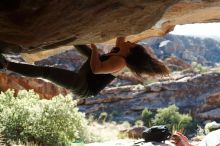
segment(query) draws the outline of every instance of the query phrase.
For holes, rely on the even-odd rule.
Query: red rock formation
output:
[[[25,89],[27,90],[32,89],[42,97],[40,98],[50,99],[54,96],[61,94],[65,95],[71,92],[69,92],[69,91],[64,88],[58,86],[50,82],[47,82],[41,79],[30,78],[28,77],[23,77],[16,75],[12,75],[5,73],[0,72],[0,87],[1,91],[5,91],[9,89],[13,89],[17,92],[19,90]]]

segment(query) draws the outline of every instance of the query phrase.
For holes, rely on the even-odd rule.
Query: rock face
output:
[[[133,121],[140,118],[140,113],[145,107],[149,109],[154,111],[158,108],[163,108],[173,104],[175,104],[179,107],[181,112],[191,113],[193,117],[205,119],[215,120],[220,118],[219,109],[219,103],[220,79],[220,73],[210,73],[206,74],[200,74],[195,76],[191,76],[180,78],[178,80],[170,82],[170,81],[154,83],[144,86],[140,85],[137,88],[137,85],[133,85],[122,87],[120,87],[116,90],[112,90],[115,88],[110,88],[103,90],[104,94],[98,98],[91,98],[85,99],[79,104],[81,111],[85,111],[87,113],[94,113],[98,114],[103,111],[116,115],[116,120],[124,120]]]
[[[89,1],[85,0],[66,0],[62,2],[55,0],[40,0],[36,2],[32,2],[28,0],[14,0],[11,2],[4,0],[0,4],[0,14],[1,18],[0,29],[0,40],[14,44],[18,44],[27,48],[40,47],[44,47],[45,49],[70,43],[78,44],[79,43],[101,42],[113,38],[118,35],[121,35],[137,33],[152,27],[161,17],[168,7],[178,1],[176,0],[143,1],[135,1],[135,2],[127,0],[115,1],[109,0],[105,1],[97,0],[93,0]],[[138,18],[138,20],[134,19]]]
[[[104,1],[100,0],[93,0],[89,1],[85,0],[66,0],[62,2],[55,0],[40,0],[36,1],[22,0],[15,0],[11,1],[5,0],[1,0],[0,5],[0,41],[21,46],[23,51],[39,51],[42,49],[48,49],[69,44],[82,44],[104,42],[106,41],[122,35],[126,36],[131,35],[127,38],[132,41],[141,40],[148,37],[159,35],[163,35],[173,29],[176,24],[182,24],[200,22],[208,22],[219,21],[220,17],[220,0],[193,0],[189,1],[183,0],[161,0],[151,1],[137,0],[133,1],[127,0],[121,0],[117,1],[108,0]]]

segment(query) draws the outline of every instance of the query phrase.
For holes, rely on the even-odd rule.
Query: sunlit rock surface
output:
[[[110,0],[105,1],[99,0],[93,0],[89,1],[85,0],[67,0],[63,1],[51,0],[41,0],[37,1],[21,0],[13,0],[13,2],[2,0],[0,3],[0,40],[14,44],[18,44],[29,49],[37,47],[38,50],[41,46],[46,49],[62,45],[95,42],[103,42],[120,35],[124,35],[135,34],[150,28],[159,20],[168,8],[177,2],[177,0],[175,0],[142,1],[142,0],[133,1],[127,0],[114,1]]]
[[[102,43],[108,41],[118,36],[129,36],[128,39],[132,41],[137,41],[149,37],[163,35],[173,29],[176,24],[182,24],[200,22],[218,22],[220,19],[220,0],[157,0],[153,1],[137,0],[133,1],[127,0],[111,1],[113,0],[93,0],[89,1],[85,0],[67,0],[63,1],[51,0],[40,0],[36,1],[22,0],[15,0],[11,1],[5,0],[0,1],[0,41],[22,46],[24,51],[39,51],[43,49],[50,49],[69,44],[73,44]]]

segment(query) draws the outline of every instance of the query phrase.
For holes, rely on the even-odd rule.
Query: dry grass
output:
[[[104,124],[100,124],[97,122],[92,122],[89,126],[89,128],[95,135],[100,136],[100,138],[99,136],[100,141],[104,141],[115,140],[119,139],[120,131],[122,131],[129,128],[130,126],[131,125],[127,122],[121,123],[123,124],[118,124],[114,122],[108,123],[109,122],[102,123]]]
[[[4,144],[4,139],[3,135],[0,134],[0,146]]]
[[[105,122],[102,124],[97,123],[99,122],[94,121],[89,124],[89,130],[91,130],[98,138],[97,137],[97,142],[110,141],[114,141],[119,139],[120,131],[122,131],[129,128],[130,126],[131,125],[127,122],[121,123],[123,124],[118,124],[114,122],[108,123],[109,122]],[[25,146],[24,144],[15,144],[18,142],[12,142],[12,146]],[[26,146],[36,146],[40,146],[40,145],[29,142]],[[0,136],[0,146],[4,145],[3,139],[4,140],[2,136]]]

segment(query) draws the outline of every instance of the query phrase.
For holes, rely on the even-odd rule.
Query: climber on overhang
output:
[[[140,78],[144,75],[148,75],[153,76],[158,74],[163,75],[169,74],[168,68],[160,61],[153,57],[140,45],[126,41],[124,37],[119,37],[116,41],[116,45],[109,53],[101,55],[98,52],[96,45],[91,44],[91,48],[86,45],[75,45],[76,49],[82,54],[88,58],[77,73],[72,71],[67,70],[58,68],[43,66],[39,66],[21,63],[17,63],[8,61],[1,55],[0,62],[4,68],[21,74],[26,76],[33,77],[41,77],[49,80],[66,88],[71,90],[75,94],[82,97],[86,97],[98,94],[101,90],[105,88],[120,72],[127,68],[135,75]]]

